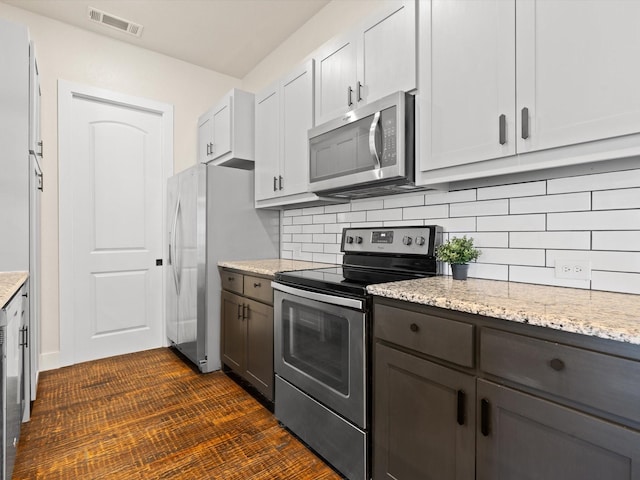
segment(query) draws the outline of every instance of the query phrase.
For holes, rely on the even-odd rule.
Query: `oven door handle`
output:
[[[364,306],[364,302],[361,300],[331,295],[294,288],[276,282],[272,282],[271,285],[274,289],[293,295],[304,298],[334,305],[363,310]]]

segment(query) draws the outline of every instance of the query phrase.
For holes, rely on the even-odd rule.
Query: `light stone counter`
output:
[[[27,279],[28,277],[28,272],[18,271],[20,272],[0,272],[0,308],[4,307],[11,298]]]
[[[239,270],[250,273],[273,276],[278,272],[330,267],[332,264],[296,260],[280,259],[265,259],[261,260],[225,261],[219,261],[217,266]]]
[[[511,321],[640,345],[640,295],[636,295],[498,281],[473,279],[465,281],[454,280],[448,276],[428,278],[373,285],[367,288],[368,292],[374,295]]]

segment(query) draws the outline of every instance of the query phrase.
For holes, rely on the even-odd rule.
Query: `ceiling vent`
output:
[[[88,7],[88,15],[90,20],[92,21],[135,36],[140,37],[142,33],[143,26],[115,16],[94,8],[92,7]]]

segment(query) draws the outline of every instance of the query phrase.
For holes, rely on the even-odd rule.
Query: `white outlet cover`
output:
[[[578,260],[560,259],[556,259],[555,264],[555,277],[558,278],[572,279],[589,280],[591,279],[591,261],[582,259]]]

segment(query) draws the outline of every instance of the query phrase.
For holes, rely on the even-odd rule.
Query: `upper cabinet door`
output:
[[[357,58],[356,41],[354,35],[347,35],[339,38],[321,48],[314,57],[316,66],[315,113],[316,125],[339,117],[356,106],[356,93],[354,89],[356,85]]]
[[[310,60],[283,79],[281,95],[281,125],[283,134],[281,140],[282,174],[284,181],[282,193],[287,195],[307,192],[309,180],[309,163],[308,130],[313,127],[313,60]]]
[[[264,200],[278,196],[278,177],[280,173],[279,161],[280,147],[280,129],[279,110],[280,98],[279,85],[277,84],[256,95],[255,114],[255,200]]]
[[[480,161],[515,154],[516,149],[515,134],[515,0],[487,0],[480,2],[464,0],[432,0],[430,9],[428,3],[420,3],[420,92],[419,101],[421,115],[420,144],[421,170],[429,170]]]
[[[213,131],[211,111],[208,111],[198,118],[198,162],[202,163],[206,163],[212,159],[211,148],[212,145]]]
[[[417,2],[412,0],[381,2],[382,7],[353,30],[328,42],[314,54],[315,66],[315,121],[316,125],[338,118],[354,108],[376,100],[394,92],[414,90],[417,86],[416,71],[416,14]]]
[[[575,144],[640,132],[640,62],[640,37],[638,33],[638,21],[640,17],[640,2],[623,0],[562,1],[521,0],[517,4],[517,85],[518,151],[523,152]]]
[[[229,94],[221,103],[217,105],[212,113],[213,131],[212,159],[216,159],[230,152],[232,144],[232,106],[233,98]]]
[[[417,88],[417,80],[416,55],[417,48],[416,25],[416,7],[418,2],[412,1],[397,2],[366,23],[359,39],[359,44],[358,80],[354,88],[357,101],[367,103],[378,99],[398,91],[410,91]]]

